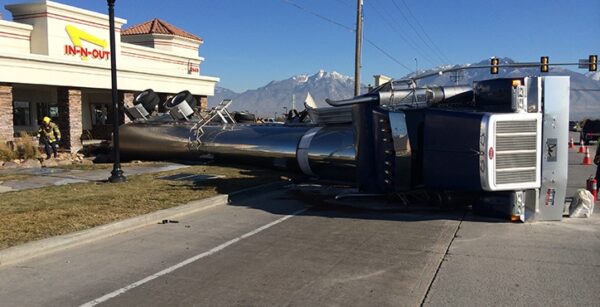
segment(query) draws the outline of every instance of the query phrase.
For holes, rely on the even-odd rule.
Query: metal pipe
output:
[[[358,96],[353,98],[342,100],[332,100],[328,98],[324,100],[330,105],[336,107],[350,105],[364,103],[375,102],[379,101],[379,97],[376,95],[364,95],[362,96]]]
[[[424,102],[433,105],[449,100],[457,96],[461,96],[466,93],[472,91],[472,87],[463,85],[459,85],[455,86],[436,86],[417,88],[408,88],[389,90],[382,90],[375,93],[371,93],[343,100],[336,100],[326,99],[326,102],[330,105],[336,107],[360,104],[367,104],[369,103],[382,105],[405,104],[412,104],[416,102],[413,100],[407,101],[406,98],[414,96],[415,97],[421,96],[425,98],[424,100],[418,100],[418,102]]]

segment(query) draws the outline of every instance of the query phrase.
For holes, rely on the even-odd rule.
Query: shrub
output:
[[[16,158],[16,153],[12,150],[4,139],[0,139],[0,161],[8,161],[12,160]]]
[[[39,157],[39,152],[37,142],[32,136],[24,132],[21,132],[18,139],[15,141],[16,145],[16,153],[18,158],[25,159],[34,159]]]

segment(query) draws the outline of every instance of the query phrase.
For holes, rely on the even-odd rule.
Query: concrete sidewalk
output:
[[[478,217],[468,216],[461,224],[429,291],[423,306],[598,306],[600,301],[600,215],[596,213],[592,218],[566,218],[560,222],[545,222],[517,224],[487,222]]]
[[[30,169],[7,169],[0,171],[3,174],[14,174],[31,175],[27,178],[16,180],[8,180],[0,183],[0,193],[52,186],[62,185],[76,183],[103,181],[107,180],[110,176],[111,169],[87,170],[82,170],[58,168],[32,168]],[[165,163],[164,165],[156,166],[139,165],[123,166],[123,170],[126,176],[162,172],[189,167],[187,165],[172,163]]]

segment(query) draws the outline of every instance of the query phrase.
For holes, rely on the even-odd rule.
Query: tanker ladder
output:
[[[190,139],[189,144],[192,149],[192,143],[195,143],[194,149],[198,149],[198,147],[202,145],[202,137],[205,133],[203,127],[210,123],[212,120],[218,116],[224,124],[236,124],[236,122],[227,109],[228,106],[232,103],[232,99],[223,99],[218,105],[211,109],[207,116],[201,118],[190,130],[193,134],[194,140]]]

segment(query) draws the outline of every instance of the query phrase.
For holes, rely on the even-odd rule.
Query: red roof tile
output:
[[[153,34],[162,34],[173,35],[199,41],[202,41],[202,39],[192,34],[174,26],[160,19],[156,18],[153,20],[124,29],[121,33],[121,35],[130,35]]]

